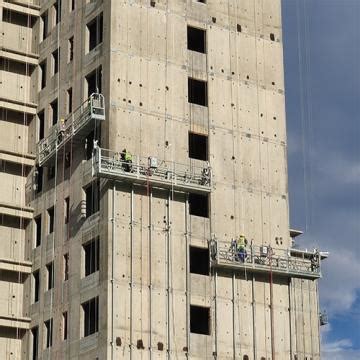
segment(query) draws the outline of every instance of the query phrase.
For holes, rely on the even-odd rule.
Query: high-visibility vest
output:
[[[132,161],[132,156],[130,152],[126,152],[125,155],[125,161]]]

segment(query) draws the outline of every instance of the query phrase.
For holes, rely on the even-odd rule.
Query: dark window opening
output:
[[[190,78],[188,80],[188,101],[191,103],[203,106],[207,106],[208,103],[207,98],[207,82]]]
[[[191,305],[190,308],[190,332],[193,333],[201,334],[206,335],[210,335],[210,310],[209,308]]]
[[[45,122],[45,118],[44,111],[43,111],[38,114],[39,124],[39,133],[38,131],[39,137],[39,141],[43,139],[44,138]]]
[[[198,274],[203,275],[209,275],[209,250],[206,248],[202,248],[194,247],[190,246],[190,273]]]
[[[204,195],[196,194],[189,194],[189,209],[190,215],[193,215],[203,217],[209,217],[209,201],[208,196]]]
[[[75,8],[75,0],[69,0],[70,4],[70,11],[73,11]]]
[[[98,297],[92,299],[87,302],[82,304],[84,319],[84,337],[86,337],[97,332],[98,332],[99,309],[98,298]]]
[[[103,68],[99,67],[86,76],[87,88],[88,96],[89,98],[91,94],[96,93],[101,93],[102,91],[102,69]]]
[[[97,238],[82,246],[83,247],[85,256],[85,276],[87,276],[99,270],[99,238]]]
[[[69,313],[65,312],[63,314],[63,340],[66,340],[68,335],[68,314]]]
[[[248,355],[244,355],[243,358],[243,360],[249,360],[249,359]]]
[[[95,131],[93,131],[86,137],[85,142],[86,160],[87,160],[91,159],[93,152],[94,144],[94,140],[96,140],[97,141],[99,146],[101,145],[100,138],[101,140],[101,128],[99,124],[95,129]]]
[[[67,281],[69,277],[69,255],[70,254],[66,253],[63,258],[64,258],[64,281]]]
[[[48,12],[46,11],[41,15],[42,25],[42,40],[45,40],[48,34]]]
[[[41,234],[42,222],[41,215],[34,219],[35,225],[35,247],[37,247],[41,245]]]
[[[65,197],[64,204],[64,223],[67,224],[68,224],[69,220],[70,212],[70,199],[68,196],[66,199]]]
[[[271,41],[275,41],[275,36],[272,32],[270,35],[270,39]]]
[[[35,186],[35,192],[38,193],[42,191],[43,181],[43,167],[39,167],[35,169],[35,174],[34,172],[35,178],[35,182],[34,180]]]
[[[206,0],[197,0],[197,2],[201,3],[206,4]]]
[[[53,319],[50,319],[44,322],[46,335],[46,348],[48,348],[52,346],[53,340],[53,335],[52,337],[53,331]]]
[[[237,24],[237,31],[240,32],[242,31],[242,28],[240,24]]]
[[[85,189],[86,213],[86,217],[89,217],[99,211],[100,207],[100,185],[99,181],[94,181],[86,188]]]
[[[59,49],[55,50],[52,54],[53,66],[53,75],[57,74],[59,70],[59,61],[60,63],[59,54]]]
[[[54,229],[54,207],[52,207],[47,210],[48,214],[48,232],[49,234],[53,233]]]
[[[38,328],[37,326],[31,329],[32,339],[32,360],[38,360],[38,340],[39,338],[38,333]]]
[[[40,271],[38,270],[33,273],[33,278],[34,290],[33,294],[34,298],[34,303],[38,302],[39,301],[40,287]]]
[[[65,155],[65,169],[68,169],[70,167],[71,163],[71,156],[70,152],[66,152]]]
[[[55,166],[52,166],[48,167],[47,173],[47,177],[48,181],[52,180],[55,176]]]
[[[55,125],[58,121],[58,100],[56,99],[50,104],[52,115],[52,125]]]
[[[54,4],[54,13],[56,24],[58,24],[61,20],[61,0],[57,0]]]
[[[74,52],[74,37],[71,37],[68,41],[68,62],[71,62],[73,60]]]
[[[72,88],[69,88],[67,91],[67,112],[69,115],[72,111],[72,107],[73,97]]]
[[[88,46],[90,51],[93,49],[103,41],[103,15],[102,13],[99,15],[89,23],[87,25],[88,34],[89,38],[89,42]]]
[[[47,273],[47,279],[48,281],[47,286],[47,290],[49,290],[53,288],[54,286],[54,263],[52,262],[46,265]]]
[[[189,157],[195,159],[206,161],[208,160],[208,136],[189,132]]]
[[[46,86],[46,60],[39,64],[40,72],[40,81],[41,89],[44,89]]]
[[[206,53],[206,31],[201,29],[188,26],[187,29],[187,43],[188,49],[194,51],[202,53]]]

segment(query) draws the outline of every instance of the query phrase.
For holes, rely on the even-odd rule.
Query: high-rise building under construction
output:
[[[1,173],[0,210],[1,214],[0,277],[0,359],[174,359],[315,360],[320,358],[318,287],[322,254],[317,251],[304,251],[292,246],[297,232],[289,228],[281,0],[0,0],[0,155]]]

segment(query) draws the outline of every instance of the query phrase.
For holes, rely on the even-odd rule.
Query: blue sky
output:
[[[360,0],[283,0],[283,28],[285,67],[289,173],[290,215],[292,228],[302,229],[306,233],[298,240],[300,247],[318,247],[331,252],[323,267],[324,278],[320,282],[321,306],[327,309],[331,324],[322,327],[323,359],[338,360],[360,359]]]

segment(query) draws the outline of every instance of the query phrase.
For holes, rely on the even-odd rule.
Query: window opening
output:
[[[206,161],[208,160],[208,136],[189,132],[189,157],[195,159]]]
[[[39,301],[40,289],[40,271],[38,270],[33,273],[33,280],[34,288],[33,297],[34,295],[33,302],[35,303]]]
[[[69,279],[69,255],[70,254],[66,253],[63,258],[64,262],[64,276],[63,280],[66,281]]]
[[[39,64],[40,72],[40,83],[41,89],[44,89],[46,86],[46,60],[43,61],[43,62]]]
[[[35,184],[35,191],[36,193],[40,193],[42,191],[43,181],[43,167],[37,167],[35,170],[34,174],[35,176],[34,182]]]
[[[90,51],[100,44],[103,40],[103,14],[101,13],[94,19],[89,23],[87,25],[88,37],[89,41],[88,45],[89,51]]]
[[[74,37],[70,37],[72,38],[69,38],[68,43],[68,62],[71,62],[73,60],[74,52]]]
[[[50,166],[47,171],[48,181],[52,180],[55,176],[55,166]]]
[[[48,228],[49,234],[53,233],[54,229],[54,207],[52,207],[47,210],[48,214]]]
[[[202,248],[190,246],[190,273],[204,275],[209,275],[209,250],[206,248]]]
[[[68,224],[69,220],[70,212],[70,199],[68,196],[66,199],[65,197],[64,204],[64,223],[67,224]]]
[[[67,340],[68,330],[68,312],[64,312],[63,315],[63,340]]]
[[[42,41],[45,40],[48,34],[48,12],[46,11],[39,17],[41,17],[42,23]]]
[[[187,42],[188,50],[190,50],[206,54],[206,32],[205,30],[189,26],[187,28]]]
[[[38,360],[38,326],[35,327],[31,329],[32,339],[32,360]]]
[[[208,105],[207,96],[207,82],[199,80],[192,78],[188,78],[188,99],[189,103],[198,104],[196,105],[206,106]]]
[[[86,76],[87,88],[88,96],[89,98],[91,94],[99,92],[100,94],[102,91],[102,70],[101,65],[100,67],[96,69]]]
[[[87,276],[99,270],[99,238],[96,238],[83,246],[85,258],[85,276]]]
[[[97,180],[93,182],[89,185],[89,186],[85,188],[85,192],[86,212],[86,217],[88,217],[94,214],[99,211],[100,207],[100,185],[98,180]]]
[[[193,215],[203,217],[209,217],[209,202],[208,197],[207,195],[193,194],[189,194],[189,209],[190,215]]]
[[[69,114],[71,113],[73,108],[72,105],[72,99],[73,97],[72,88],[69,88],[67,91],[67,113]]]
[[[210,309],[206,307],[203,307],[191,305],[190,308],[190,332],[193,333],[201,334],[206,335],[210,335]]]
[[[44,111],[40,111],[42,112],[38,113],[39,125],[38,131],[39,137],[38,135],[39,141],[43,139],[44,138],[45,122],[45,118]]]
[[[50,104],[52,115],[52,125],[55,125],[58,121],[58,100],[56,99]]]
[[[98,301],[98,297],[96,297],[82,304],[84,319],[84,337],[86,337],[97,332],[98,332],[99,307]]]
[[[47,273],[47,277],[48,283],[47,290],[51,290],[54,286],[54,262],[51,262],[46,265]]]
[[[52,346],[53,338],[52,340],[53,326],[53,319],[50,319],[44,322],[45,325],[46,347],[47,348],[48,348]]]
[[[57,74],[59,70],[59,49],[57,49],[52,53],[53,69],[53,75]]]
[[[35,225],[35,247],[37,247],[41,245],[41,233],[42,223],[41,214],[34,219]]]

